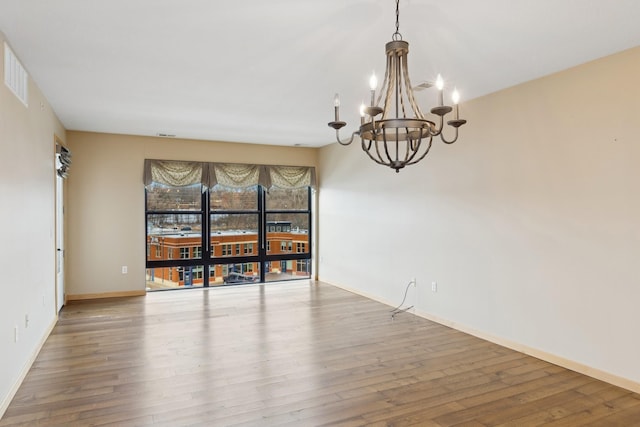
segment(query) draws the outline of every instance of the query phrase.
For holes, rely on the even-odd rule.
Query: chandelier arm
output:
[[[431,132],[432,137],[433,136],[437,136],[441,135],[444,128],[444,116],[440,116],[439,122],[440,122],[435,132]]]
[[[382,165],[386,165],[382,160],[382,158],[379,151],[378,142],[373,140],[368,140],[368,146],[365,147],[365,141],[363,138],[362,143],[362,148],[371,160],[372,160],[376,163]],[[371,150],[372,146],[375,146],[376,152],[378,156],[378,158],[376,158],[371,154]]]
[[[404,82],[402,73],[403,65],[403,60],[402,62],[403,55],[396,55],[396,74],[397,78],[396,93],[396,117],[400,117],[398,106],[398,101],[399,101],[402,113],[402,117],[406,118],[407,117],[404,100],[403,89],[403,82]]]
[[[342,141],[340,138],[338,129],[336,129],[336,139],[339,144],[345,146],[350,145],[353,141],[355,136],[360,134],[360,132],[358,131],[354,131],[348,140],[346,140]]]
[[[378,94],[378,96],[376,102],[376,106],[380,105],[380,101],[382,100],[383,93],[386,93],[386,87],[388,87],[389,83],[389,68],[385,66],[385,73],[384,77],[382,81],[381,89]],[[385,106],[387,101],[385,99]],[[387,58],[387,62],[388,64],[388,60]]]
[[[372,160],[376,163],[382,165],[386,165],[382,160],[380,156],[378,159],[373,156],[370,152],[371,147],[373,142],[374,141],[370,140],[369,147],[368,149],[364,150],[367,154],[371,160]],[[380,154],[378,148],[377,140],[375,144],[377,155],[379,156]],[[364,148],[364,143],[363,145],[363,150]]]
[[[408,137],[407,138],[407,139],[405,147],[405,157],[403,163],[405,164],[409,162],[415,155],[416,151],[414,149],[413,143],[413,139]]]
[[[389,55],[387,57],[387,68],[385,76],[387,77],[385,80],[387,84],[386,91],[385,99],[383,107],[383,119],[388,119],[389,110],[388,106],[390,102],[392,95],[392,88],[395,83],[395,79],[394,75],[391,71],[392,67],[392,61]]]
[[[410,165],[415,164],[421,161],[429,153],[431,146],[432,148],[432,142],[433,138],[434,137],[430,136],[428,142],[428,144],[425,150],[425,151],[418,159],[408,162],[407,165]]]
[[[370,155],[371,158],[378,163],[383,165],[387,164],[383,161],[383,157],[380,151],[379,145],[379,141],[376,139],[377,140],[373,141],[376,151],[377,157],[377,159],[376,159]]]
[[[453,140],[447,140],[444,135],[442,132],[440,136],[442,141],[447,144],[452,144],[456,142],[458,138],[458,128],[455,128],[455,136]]]
[[[406,60],[405,60],[402,71],[403,71],[407,94],[410,104],[412,108],[415,113],[417,118],[422,119],[426,119],[422,111],[416,101],[414,93],[412,87],[408,71],[408,64]]]
[[[382,130],[382,134],[384,145],[384,151],[389,162],[389,164],[393,161],[389,153],[388,145],[386,135],[386,128],[383,127]]]
[[[423,137],[421,132],[419,137],[415,139],[410,139],[411,143],[412,152],[410,156],[408,156],[405,160],[405,165],[409,164],[413,164],[413,160],[418,153],[422,144]]]

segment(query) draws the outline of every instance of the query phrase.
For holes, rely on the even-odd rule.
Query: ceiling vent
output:
[[[25,69],[6,42],[4,44],[4,81],[6,85],[27,108],[28,106],[28,75]]]

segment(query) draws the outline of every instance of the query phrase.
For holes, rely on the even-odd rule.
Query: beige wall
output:
[[[4,83],[4,65],[0,61],[0,156],[2,163],[0,170],[0,194],[2,206],[0,210],[0,221],[2,225],[0,251],[0,287],[2,294],[0,300],[0,417],[4,411],[46,334],[56,319],[55,298],[55,201],[54,134],[64,141],[65,131],[34,81],[30,77],[28,89],[28,108],[18,100]],[[0,32],[0,57],[4,59],[4,34]],[[18,342],[14,338],[14,328],[18,328]],[[29,316],[29,323],[25,323],[25,316]],[[20,53],[14,51],[19,58]]]
[[[409,279],[417,277],[417,287],[410,290],[407,303],[416,306],[417,312],[554,360],[568,363],[640,390],[640,341],[636,339],[640,316],[640,269],[640,84],[640,47],[462,104],[461,113],[469,120],[459,141],[450,147],[438,142],[425,160],[398,173],[372,163],[356,144],[346,147],[331,145],[320,150],[319,278],[393,304],[399,304]],[[438,284],[437,292],[430,291],[433,280]]]
[[[79,132],[68,132],[69,145],[73,153],[73,169],[68,180],[68,258],[67,293],[73,297],[94,294],[145,291],[145,236],[143,166],[145,158],[160,159],[287,165],[316,166],[317,149],[158,138]],[[121,266],[128,266],[128,274],[121,274]]]

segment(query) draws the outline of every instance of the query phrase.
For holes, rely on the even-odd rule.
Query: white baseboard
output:
[[[115,298],[126,297],[143,296],[147,295],[145,290],[136,290],[134,291],[127,291],[107,292],[103,293],[81,294],[74,294],[66,295],[66,301],[77,301],[94,299]]]
[[[9,392],[3,399],[0,405],[0,420],[3,416],[25,378],[40,352],[44,344],[48,338],[56,324],[59,317],[56,315],[46,331],[32,355],[25,365],[24,365],[19,377],[13,385]]]
[[[599,369],[534,348],[504,338],[498,337],[456,322],[448,320],[420,310],[412,309],[411,312],[418,316],[434,322],[457,330],[479,338],[502,346],[531,356],[608,383],[631,391],[636,393],[640,393],[640,383],[610,373]],[[337,287],[387,305],[394,307],[393,304],[378,297],[359,290],[325,281],[325,282]]]

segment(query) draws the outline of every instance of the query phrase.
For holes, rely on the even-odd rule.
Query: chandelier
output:
[[[397,172],[406,166],[417,163],[428,154],[434,137],[439,137],[446,144],[453,144],[458,139],[458,128],[467,122],[459,117],[458,105],[460,96],[455,87],[452,96],[453,107],[444,104],[444,81],[438,73],[435,85],[438,91],[438,105],[429,110],[435,117],[426,117],[416,102],[414,92],[409,78],[407,60],[408,42],[402,40],[402,36],[399,32],[399,0],[396,0],[396,29],[391,41],[386,44],[386,68],[383,82],[376,99],[376,92],[378,84],[375,74],[370,77],[371,100],[369,106],[362,104],[360,108],[361,121],[359,129],[354,132],[348,140],[340,140],[339,130],[347,124],[339,118],[340,97],[336,94],[334,100],[335,119],[327,124],[336,130],[336,138],[338,143],[345,146],[352,143],[356,135],[361,138],[362,148],[375,163],[391,167]],[[446,122],[454,131],[454,137],[449,140],[443,135],[444,117],[454,110],[454,118]],[[425,89],[434,85],[429,83],[424,83],[418,86]]]

